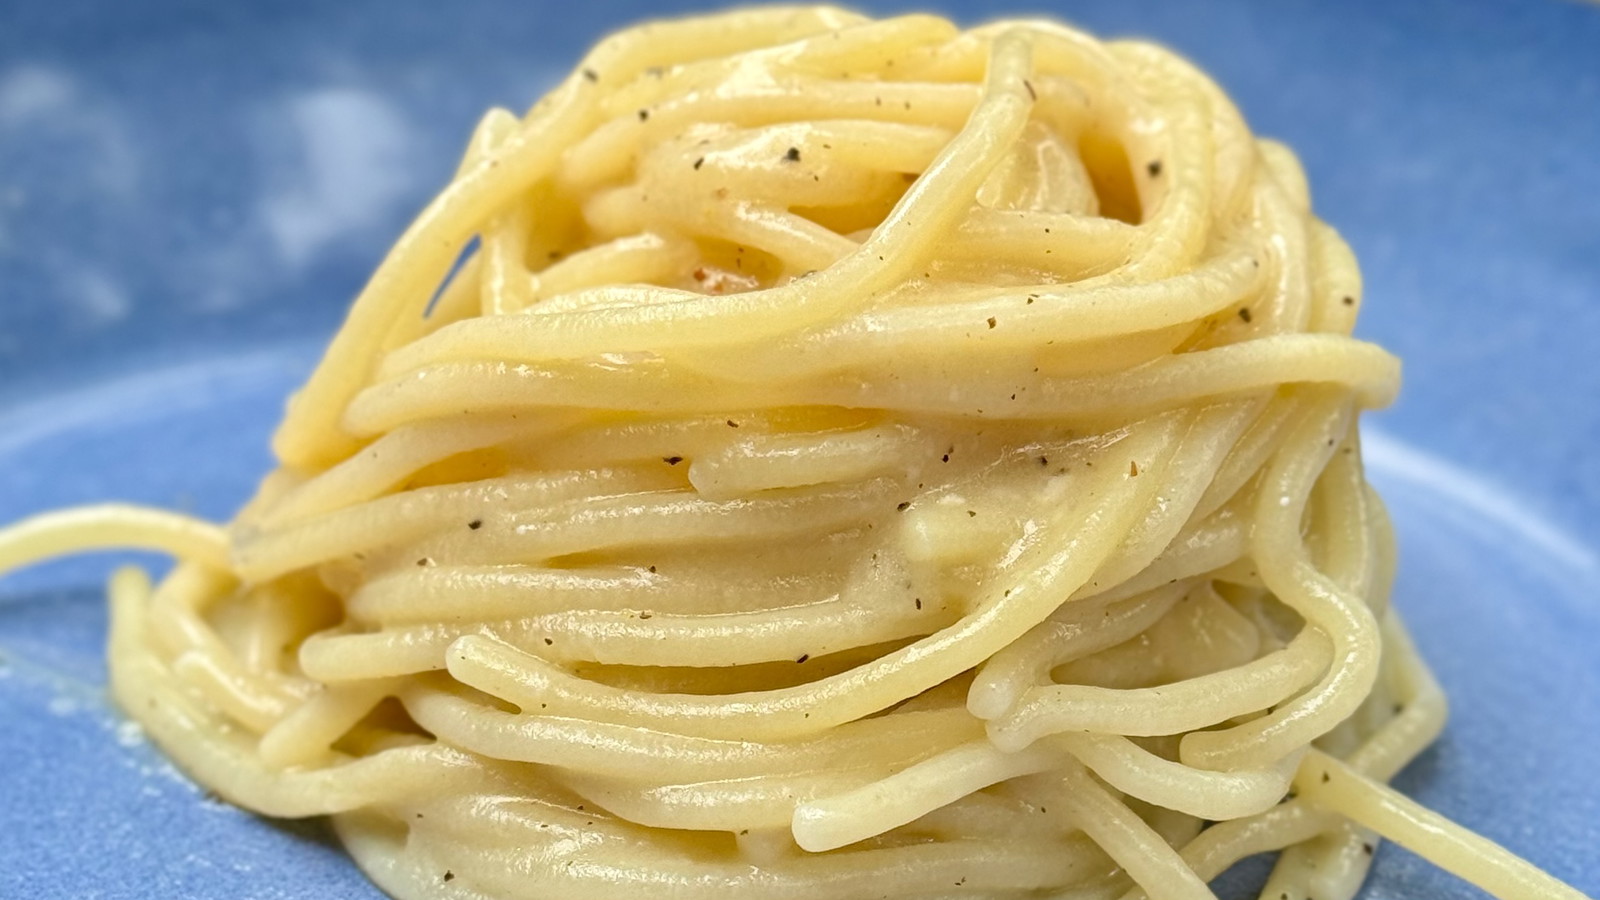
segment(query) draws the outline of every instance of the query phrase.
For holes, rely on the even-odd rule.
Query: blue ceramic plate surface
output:
[[[1258,132],[1288,140],[1304,157],[1320,213],[1343,231],[1364,263],[1368,301],[1360,331],[1404,356],[1408,381],[1400,404],[1368,420],[1371,473],[1391,505],[1403,551],[1396,598],[1454,702],[1446,735],[1398,779],[1402,789],[1596,895],[1600,888],[1600,555],[1600,197],[1600,6],[1552,0],[1193,4],[1088,0],[1033,7],[1106,34],[1154,36],[1196,59],[1233,94]],[[0,3],[0,521],[67,504],[122,498],[227,518],[270,464],[265,439],[354,293],[406,220],[444,180],[478,113],[491,104],[525,107],[602,32],[640,17],[690,8],[677,3],[559,4],[489,0],[433,4],[58,0],[38,4]],[[100,555],[42,566],[0,582],[0,897],[225,898],[379,897],[317,824],[272,822],[237,811],[199,792],[106,703],[102,578],[119,559]],[[1414,900],[1477,895],[1404,851],[1384,846],[1364,897]],[[1017,10],[969,3],[940,5],[967,22]],[[1220,883],[1224,897],[1244,896],[1259,864]]]

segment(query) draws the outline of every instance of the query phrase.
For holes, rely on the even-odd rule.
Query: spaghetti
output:
[[[379,267],[275,436],[280,465],[226,532],[165,514],[109,507],[44,516],[0,533],[0,570],[56,553],[127,543],[171,549],[181,562],[157,587],[131,569],[113,578],[112,678],[118,700],[193,777],[235,803],[272,816],[330,815],[358,863],[391,894],[405,898],[1212,897],[1206,882],[1247,854],[1283,849],[1263,897],[1353,897],[1381,831],[1507,897],[1578,897],[1492,844],[1473,843],[1382,786],[1443,727],[1445,701],[1387,602],[1394,553],[1382,505],[1363,479],[1356,416],[1393,396],[1399,363],[1351,335],[1362,287],[1350,249],[1310,212],[1305,179],[1288,149],[1254,137],[1214,84],[1167,50],[1139,42],[1102,43],[1049,21],[1002,22],[966,32],[929,15],[874,21],[829,8],[770,8],[643,26],[611,36],[524,118],[496,109],[482,120],[458,173]]]

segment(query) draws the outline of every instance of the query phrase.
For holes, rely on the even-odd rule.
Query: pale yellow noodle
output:
[[[1382,834],[1507,899],[1580,895],[1382,786],[1443,729],[1446,702],[1392,609],[1393,530],[1361,467],[1358,415],[1396,394],[1399,361],[1352,335],[1363,289],[1351,249],[1313,214],[1307,177],[1288,147],[1255,137],[1218,86],[1170,51],[1137,40],[1105,43],[1052,21],[1002,21],[966,31],[933,15],[872,19],[828,7],[767,7],[639,26],[606,38],[526,116],[494,109],[479,122],[454,177],[379,265],[274,437],[279,466],[228,528],[132,506],[51,512],[0,531],[0,572],[52,556],[115,546],[161,551],[180,561],[158,586],[133,569],[112,577],[110,667],[116,700],[189,775],[230,801],[270,816],[328,815],[359,865],[402,900],[1004,898],[1205,900],[1209,881],[1247,855],[1283,849],[1262,897],[1352,898]]]

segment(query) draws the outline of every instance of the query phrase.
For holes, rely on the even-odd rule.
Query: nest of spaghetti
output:
[[[228,565],[184,564],[152,591],[126,576],[117,600],[112,667],[120,700],[196,778],[232,801],[274,816],[330,815],[364,869],[397,897],[1206,897],[1206,882],[1243,856],[1284,847],[1265,894],[1350,898],[1369,864],[1374,836],[1290,790],[1313,755],[1385,781],[1438,733],[1444,704],[1387,603],[1393,545],[1381,505],[1363,478],[1356,417],[1392,397],[1399,366],[1384,350],[1350,337],[1362,290],[1348,247],[1310,212],[1305,179],[1288,149],[1256,138],[1212,82],[1170,52],[1142,42],[1101,42],[1050,21],[1002,22],[967,31],[927,15],[875,21],[828,8],[760,9],[644,26],[609,37],[524,117],[493,110],[476,130],[458,173],[379,267],[276,436],[280,464],[230,529]]]

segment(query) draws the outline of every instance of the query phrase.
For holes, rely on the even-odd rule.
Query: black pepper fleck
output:
[[[1160,160],[1153,160],[1147,164],[1147,172],[1152,177],[1158,177],[1162,171],[1162,164]]]
[[[1247,324],[1252,321],[1253,315],[1248,307],[1241,307],[1238,311],[1238,315],[1241,320]]]
[[[471,530],[479,530],[482,526],[484,522],[480,519],[474,519],[468,523],[468,528]]]
[[[801,158],[801,154],[798,147],[790,146],[784,156],[784,160],[787,162],[798,162]]]
[[[675,466],[683,461],[683,457],[674,455],[674,456],[663,457],[663,461],[669,465]]]
[[[805,663],[809,658],[809,653],[803,653],[796,659],[796,663]]]

